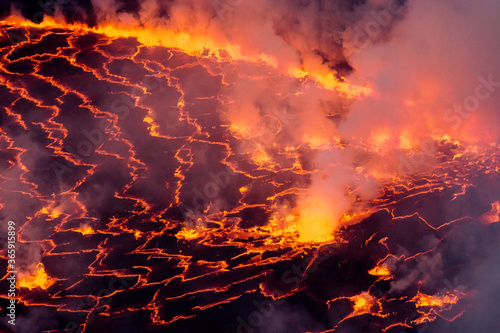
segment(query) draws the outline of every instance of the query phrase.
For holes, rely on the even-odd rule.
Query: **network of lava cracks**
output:
[[[42,310],[41,331],[52,332],[81,329],[85,332],[251,332],[406,332],[431,322],[453,321],[467,311],[468,299],[474,296],[474,286],[457,284],[457,274],[474,264],[471,253],[479,249],[467,243],[470,233],[482,234],[484,243],[498,238],[499,198],[492,194],[499,185],[499,150],[493,146],[470,148],[449,140],[439,141],[438,165],[425,174],[392,178],[358,223],[342,228],[334,239],[320,243],[298,241],[295,230],[278,228],[272,212],[282,202],[292,202],[314,171],[303,156],[312,147],[277,147],[275,151],[250,156],[237,150],[239,139],[229,124],[215,110],[224,99],[219,90],[232,82],[226,75],[247,62],[215,57],[209,52],[193,55],[179,49],[141,44],[136,38],[105,35],[89,29],[24,26],[3,22],[0,54],[1,152],[1,206],[4,216],[13,209],[23,214],[18,233],[19,248],[39,246],[42,253],[38,261],[27,264],[18,282],[18,318]],[[212,203],[195,217],[179,207],[185,202],[191,209],[194,186],[202,186],[210,180],[208,172],[218,175],[229,170],[231,181],[218,189],[226,204],[223,209],[211,210]],[[425,262],[439,260],[443,274],[434,276]],[[410,276],[412,281],[398,288],[390,287]],[[490,193],[487,200],[475,200],[479,193]],[[0,258],[2,269],[7,266],[7,256]],[[0,289],[5,299],[7,287]]]

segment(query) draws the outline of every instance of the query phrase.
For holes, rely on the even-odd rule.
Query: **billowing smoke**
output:
[[[419,146],[424,139],[431,137],[435,139],[449,136],[454,140],[492,142],[498,140],[499,133],[500,67],[498,60],[500,53],[500,42],[498,35],[500,24],[498,17],[500,2],[492,0],[473,2],[462,1],[411,1],[407,3],[407,15],[392,32],[389,39],[378,42],[382,30],[373,28],[379,22],[369,15],[365,18],[366,23],[360,23],[358,29],[346,31],[347,39],[353,41],[345,50],[358,78],[371,83],[374,90],[373,95],[353,105],[347,120],[340,125],[340,131],[346,136],[366,141],[383,135],[383,144],[387,148]],[[394,20],[389,10],[378,19],[383,25]]]

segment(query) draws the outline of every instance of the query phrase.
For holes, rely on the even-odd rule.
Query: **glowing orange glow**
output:
[[[402,133],[399,139],[399,148],[408,150],[414,148],[415,145],[410,138],[407,131],[406,131]]]
[[[94,234],[94,230],[89,226],[87,225],[85,225],[79,228],[74,231],[80,232],[83,236],[84,235]]]
[[[54,219],[60,216],[61,214],[62,213],[55,209],[51,209],[49,208],[43,207],[40,212],[43,214],[47,215],[52,219]]]
[[[391,271],[387,268],[378,266],[376,267],[367,272],[371,275],[383,277],[390,277],[391,275]]]
[[[151,136],[159,137],[160,135],[158,132],[159,127],[154,121],[152,117],[146,116],[143,121],[148,124],[148,129]]]
[[[262,147],[261,145],[256,145],[254,152],[251,157],[255,164],[260,165],[267,163],[271,161],[271,158]]]
[[[423,294],[419,292],[411,301],[416,303],[416,307],[435,307],[440,308],[446,306],[452,305],[457,303],[460,298],[451,291],[443,295],[434,295],[434,296]]]
[[[206,35],[196,35],[185,32],[171,30],[161,26],[149,27],[145,27],[141,26],[135,27],[124,26],[111,23],[103,24],[97,27],[91,28],[83,24],[75,23],[70,24],[61,22],[49,16],[45,16],[42,22],[38,24],[23,19],[15,16],[11,16],[0,23],[16,24],[25,27],[54,28],[62,28],[71,29],[77,31],[91,31],[97,33],[102,33],[112,38],[127,37],[131,37],[135,38],[142,44],[148,46],[162,46],[172,48],[177,48],[191,55],[201,55],[208,50],[209,54],[218,58],[224,59],[228,56],[235,60],[242,60],[254,62],[263,63],[274,68],[278,68],[278,61],[274,57],[262,53],[255,56],[244,55],[239,45],[222,40],[216,40]],[[365,96],[371,94],[370,88],[350,84],[339,80],[331,73],[323,73],[309,72],[296,68],[292,68],[288,74],[294,77],[299,78],[310,77],[321,85],[326,89],[338,91],[339,93],[348,98],[355,98]]]
[[[350,316],[352,317],[371,313],[372,309],[372,307],[376,304],[376,300],[374,296],[370,295],[367,291],[362,293],[354,296],[350,298],[350,299],[353,304],[353,311]]]
[[[371,141],[373,145],[375,151],[383,152],[387,149],[388,143],[390,139],[390,138],[389,134],[383,131],[382,131],[372,134]]]
[[[332,73],[325,73],[309,72],[296,68],[290,70],[289,74],[298,78],[303,78],[310,77],[327,89],[337,91],[347,98],[357,98],[370,95],[372,92],[371,88],[359,86],[354,85],[341,81],[335,77]]]
[[[36,267],[36,271],[33,274],[25,276],[18,281],[18,287],[22,288],[26,288],[30,290],[37,288],[46,289],[55,283],[55,280],[46,274],[43,264],[39,263]]]
[[[308,145],[311,149],[326,150],[327,150],[338,145],[340,140],[339,138],[333,138],[329,135],[325,135],[324,133],[319,133],[317,132],[313,134],[315,135],[309,134],[305,134],[303,138],[302,139],[303,142],[308,144]]]
[[[113,38],[124,37],[131,37],[135,38],[144,45],[151,46],[162,46],[180,49],[187,53],[194,55],[201,55],[205,50],[209,50],[211,54],[220,57],[220,52],[223,50],[229,54],[234,60],[250,60],[261,61],[270,65],[276,68],[276,61],[267,55],[261,54],[257,59],[243,55],[239,46],[226,42],[218,42],[214,40],[210,40],[207,36],[197,36],[191,35],[185,32],[173,31],[160,26],[154,27],[132,27],[110,23],[91,28],[81,23],[73,23],[71,24],[60,22],[49,16],[45,16],[43,21],[38,24],[20,18],[12,17],[1,22],[5,23],[16,24],[26,27],[53,28],[63,28],[84,31],[92,31],[96,33],[101,33]]]
[[[179,231],[176,235],[176,237],[183,239],[190,240],[196,239],[202,237],[203,235],[203,231],[196,229],[191,229],[183,228],[183,229]]]
[[[334,235],[333,233],[336,228],[332,223],[332,219],[329,213],[330,210],[318,203],[310,205],[301,211],[297,224],[297,230],[299,234],[298,240],[301,242],[325,242],[334,239]]]

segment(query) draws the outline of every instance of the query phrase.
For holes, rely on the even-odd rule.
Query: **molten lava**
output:
[[[39,25],[15,15],[1,21],[0,58],[0,156],[0,216],[16,222],[20,322],[42,332],[76,331],[105,333],[111,328],[139,332],[375,332],[396,333],[429,325],[459,325],[469,310],[474,293],[463,292],[462,283],[471,291],[482,287],[466,273],[484,270],[482,258],[494,257],[499,238],[500,146],[492,141],[477,139],[472,122],[463,133],[428,130],[442,123],[436,92],[445,89],[441,81],[428,76],[426,88],[413,90],[404,85],[389,95],[382,79],[374,80],[376,69],[366,65],[364,57],[355,58],[366,78],[332,63],[317,49],[312,61],[296,50],[289,58],[278,57],[268,40],[262,49],[209,26],[183,30],[162,24],[136,26],[111,20],[92,27],[46,16]],[[0,259],[4,268],[9,264],[8,253],[2,248]],[[283,32],[288,43],[302,43]],[[8,300],[5,290],[0,291],[1,301]],[[405,108],[396,118],[391,111]],[[38,321],[41,312],[47,320]]]
[[[49,276],[47,274],[44,268],[43,264],[39,263],[36,267],[34,272],[30,275],[27,275],[18,281],[18,288],[26,288],[30,290],[37,288],[46,289],[55,283],[55,280]]]

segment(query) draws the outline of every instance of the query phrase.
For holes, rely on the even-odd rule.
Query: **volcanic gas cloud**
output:
[[[360,0],[265,0],[42,0],[37,3],[0,0],[0,217],[1,239],[0,324],[4,332],[247,332],[378,332],[499,332],[499,290],[500,145],[500,2],[493,0]],[[11,267],[7,234],[15,224],[15,296],[9,294]],[[11,299],[15,300],[15,326],[9,320]]]

